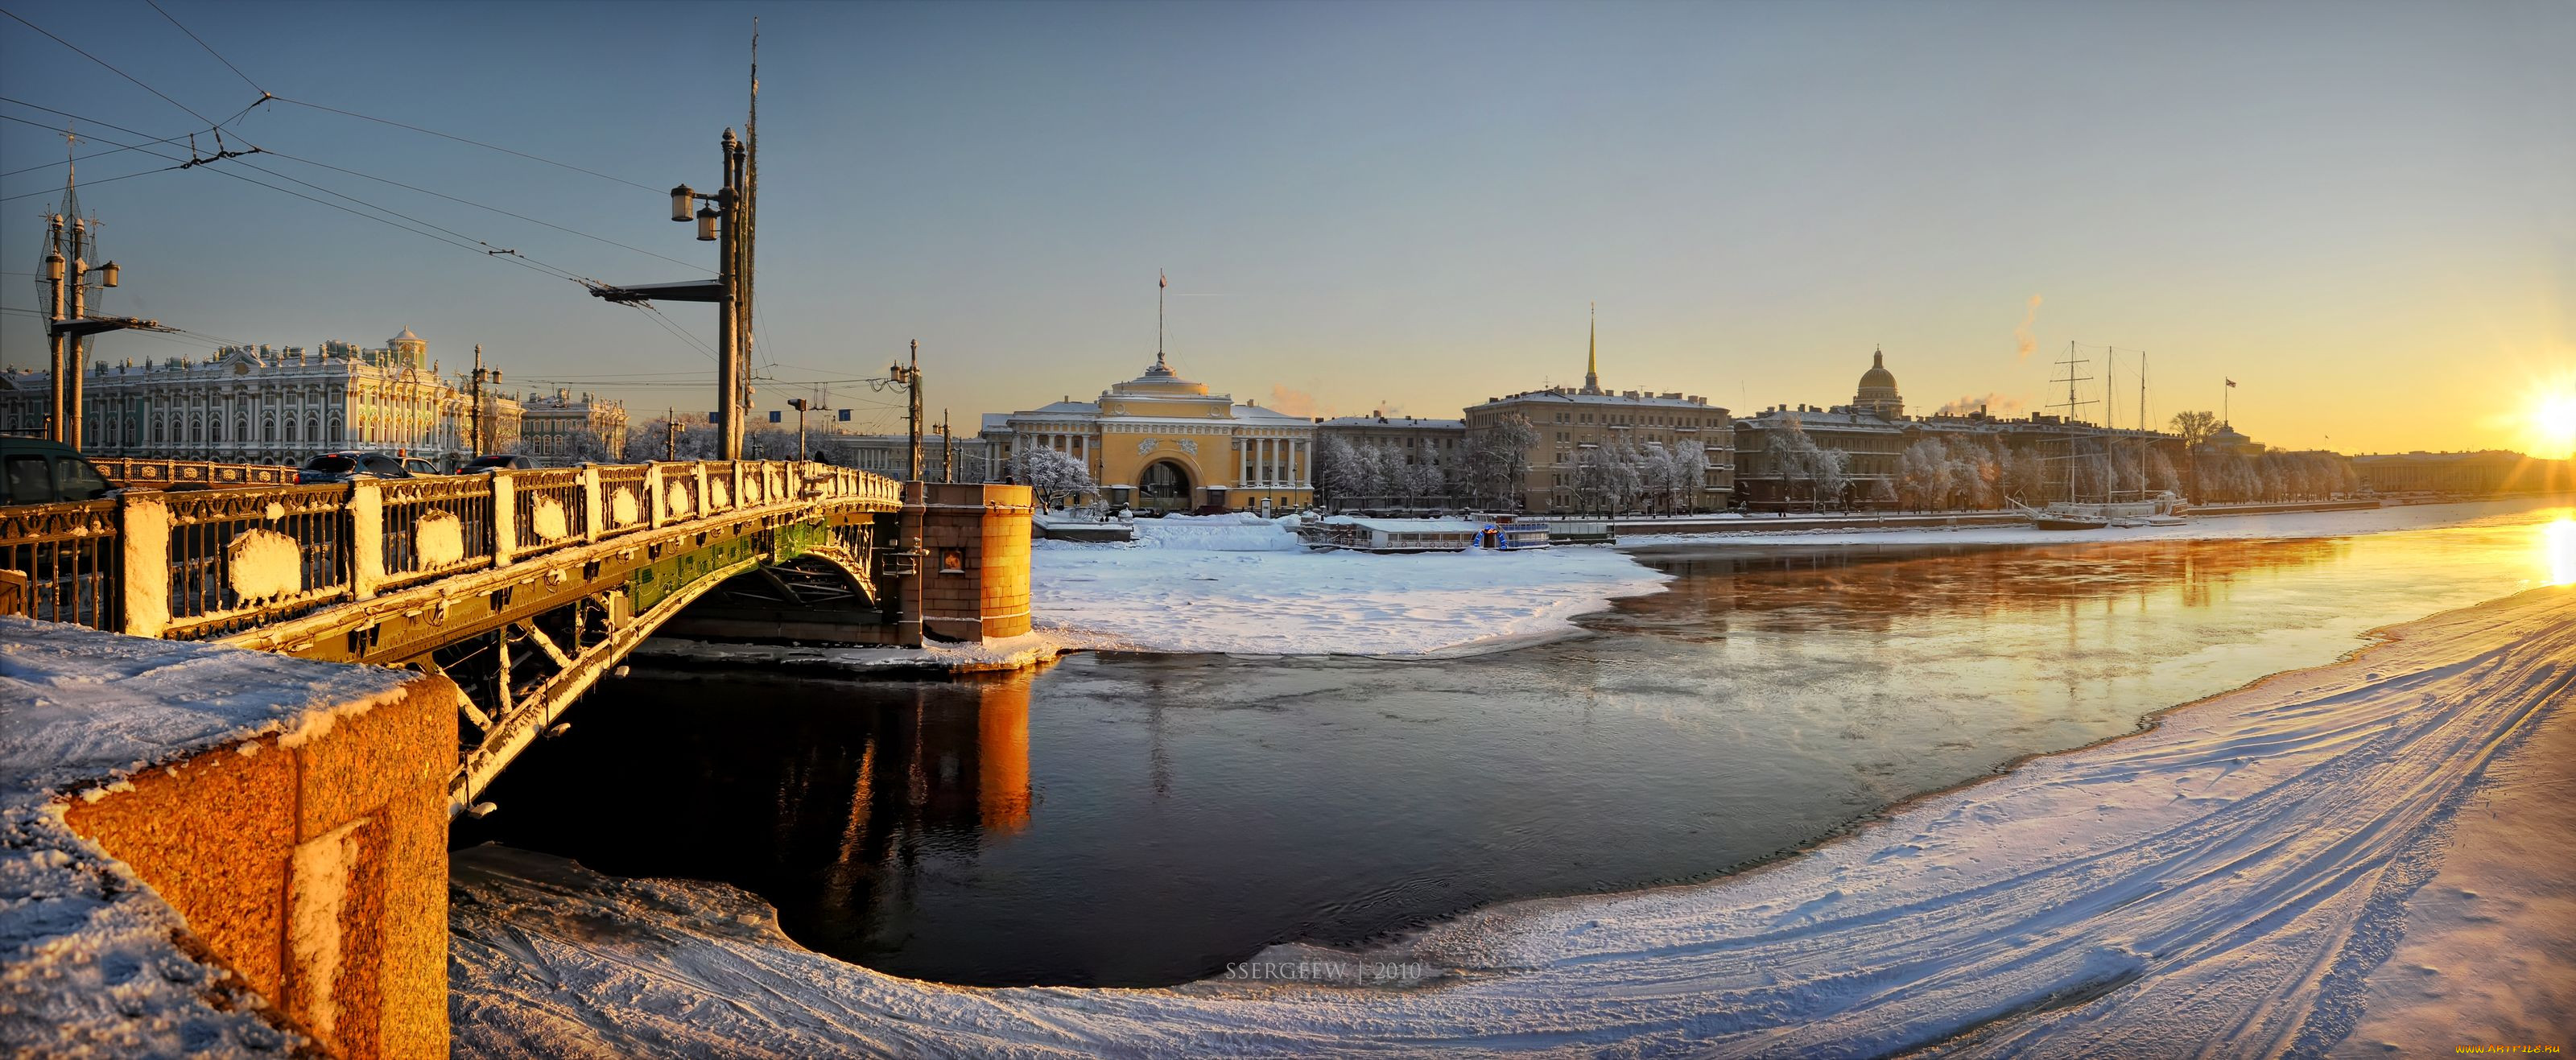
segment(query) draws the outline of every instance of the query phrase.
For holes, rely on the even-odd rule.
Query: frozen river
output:
[[[644,674],[608,686],[491,791],[504,811],[458,834],[566,855],[613,875],[698,877],[736,882],[776,903],[787,932],[811,948],[901,975],[976,984],[1148,985],[1198,979],[1282,940],[1347,944],[1498,901],[1698,879],[1805,844],[1907,796],[1976,778],[2016,758],[2128,733],[2142,715],[2351,651],[2372,628],[2570,578],[2563,511],[2530,511],[2459,527],[2336,538],[1990,546],[1653,546],[1636,558],[1679,576],[1666,591],[1581,620],[1591,636],[1476,657],[1427,660],[1086,655],[1033,675],[969,683],[854,683]]]

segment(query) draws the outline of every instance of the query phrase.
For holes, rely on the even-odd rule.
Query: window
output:
[[[68,501],[86,501],[101,498],[111,487],[85,460],[78,457],[58,457],[55,462],[55,471],[62,499]]]
[[[10,456],[6,462],[6,472],[11,500],[15,503],[26,504],[52,503],[54,499],[53,482],[44,457],[40,455]]]

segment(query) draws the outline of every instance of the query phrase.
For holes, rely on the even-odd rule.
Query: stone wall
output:
[[[396,700],[339,717],[292,745],[274,735],[209,750],[174,765],[148,770],[94,801],[73,801],[67,823],[127,865],[185,918],[191,935],[302,1030],[340,1058],[443,1057],[448,1051],[446,992],[447,779],[456,759],[456,687],[441,677],[411,681]]]
[[[905,487],[907,536],[917,537],[924,550],[920,574],[906,594],[907,618],[917,615],[925,638],[969,641],[1015,637],[1029,632],[1029,572],[1032,494],[1027,486],[909,483]]]

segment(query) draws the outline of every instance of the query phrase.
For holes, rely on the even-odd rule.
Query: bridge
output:
[[[469,810],[490,781],[644,639],[676,621],[702,636],[916,646],[925,638],[969,640],[1027,632],[1028,488],[899,482],[866,472],[808,462],[734,461],[605,466],[315,485],[234,484],[191,492],[130,489],[109,500],[0,509],[0,581],[0,611],[143,637],[214,642],[320,660],[402,667],[445,677],[458,689],[458,762],[448,785],[450,815]]]

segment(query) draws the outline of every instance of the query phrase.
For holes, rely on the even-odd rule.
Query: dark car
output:
[[[510,471],[535,470],[540,466],[533,458],[518,454],[492,454],[475,458],[460,468],[458,474],[471,474],[495,471]]]
[[[297,472],[297,484],[340,483],[366,478],[409,478],[415,475],[403,459],[388,454],[360,451],[344,451],[317,455],[306,462]]]
[[[49,440],[20,437],[0,437],[0,480],[5,480],[5,496],[0,496],[0,505],[44,504],[93,500],[108,496],[113,487],[78,451],[67,445]]]

